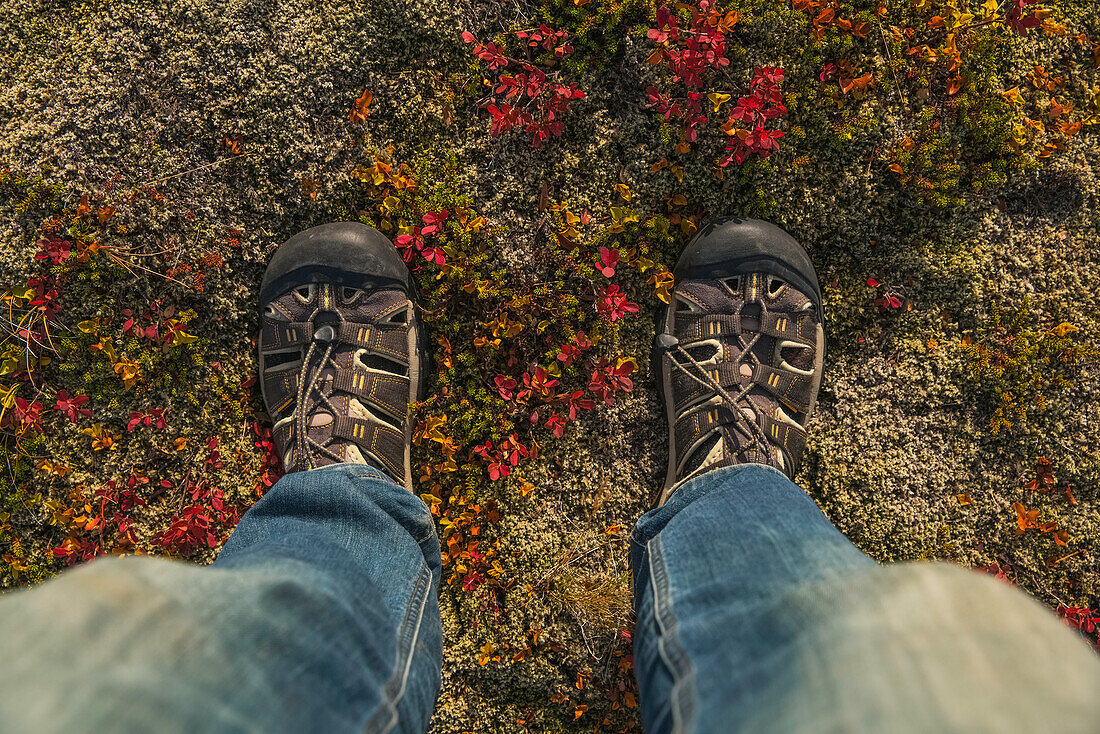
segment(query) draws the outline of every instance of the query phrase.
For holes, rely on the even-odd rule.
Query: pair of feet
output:
[[[663,504],[679,484],[715,468],[744,463],[768,464],[793,477],[799,465],[821,378],[825,348],[820,290],[812,263],[803,248],[780,228],[762,221],[732,218],[710,223],[687,245],[674,270],[676,282],[655,347],[655,363],[669,424],[669,466],[658,504]],[[287,473],[342,462],[367,463],[412,490],[408,404],[425,398],[427,357],[423,330],[413,299],[415,284],[390,240],[363,224],[344,222],[318,226],[297,234],[278,248],[267,268],[261,290],[262,326],[259,343],[261,386],[266,407],[274,422],[273,434]]]

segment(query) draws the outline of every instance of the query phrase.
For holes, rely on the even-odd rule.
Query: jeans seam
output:
[[[654,615],[659,631],[658,651],[673,680],[672,689],[669,696],[673,722],[672,734],[686,732],[694,717],[693,688],[692,683],[694,676],[689,658],[678,640],[676,619],[672,604],[670,583],[659,541],[659,536],[655,536],[647,544],[650,560],[649,564],[651,585],[653,589]]]
[[[432,575],[426,564],[423,562],[397,638],[397,657],[394,675],[388,680],[383,692],[382,705],[367,723],[364,731],[368,734],[388,734],[399,722],[398,706],[404,695],[408,678],[411,670],[413,655],[426,608],[430,590]]]

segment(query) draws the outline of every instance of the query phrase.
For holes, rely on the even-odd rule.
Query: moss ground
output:
[[[807,246],[824,286],[830,355],[800,483],[856,545],[880,561],[942,559],[998,573],[1056,609],[1100,606],[1100,430],[1098,370],[1100,263],[1100,22],[1090,1],[1023,5],[1024,36],[1010,28],[1012,3],[730,0],[717,3],[728,66],[703,69],[698,88],[676,79],[647,30],[660,28],[655,0],[511,0],[507,2],[180,2],[0,0],[0,398],[5,406],[0,451],[0,586],[35,584],[73,564],[105,553],[161,553],[209,562],[243,511],[277,478],[255,379],[256,297],[266,258],[279,243],[304,227],[338,219],[362,219],[396,238],[415,235],[426,213],[448,212],[442,232],[425,240],[443,251],[445,264],[414,257],[436,361],[433,399],[416,408],[418,488],[439,518],[446,551],[442,603],[446,640],[444,684],[432,731],[625,731],[638,728],[630,656],[629,530],[664,474],[665,428],[647,357],[664,275],[693,231],[716,215],[743,214],[775,220]],[[572,52],[530,54],[550,82],[583,89],[539,147],[523,129],[491,134],[500,71],[474,56],[461,31],[522,57],[521,32],[542,24],[568,32]],[[784,111],[764,126],[784,133],[777,151],[725,164],[729,111],[753,93],[756,67],[781,67]],[[685,120],[655,112],[647,87],[685,102],[695,93],[708,120],[693,141]],[[557,395],[574,391],[592,401],[556,436],[546,420],[569,409]],[[613,319],[604,302],[614,283],[640,308]],[[531,392],[506,398],[495,380],[526,375]],[[571,365],[557,357],[579,332],[592,342]],[[600,246],[620,253],[614,277],[599,273]],[[56,401],[87,397],[70,421]],[[691,9],[682,9],[677,27],[691,29]],[[612,387],[591,386],[594,370]]]

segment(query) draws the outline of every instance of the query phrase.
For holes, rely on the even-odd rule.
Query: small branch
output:
[[[880,36],[882,39],[887,52],[891,73],[895,83],[895,90],[903,107],[903,111],[908,109],[908,103],[903,94],[903,90],[897,77],[894,67],[894,61],[888,40],[887,41],[881,22],[876,18],[876,24],[880,32]]]
[[[218,166],[223,163],[244,157],[252,156],[255,153],[249,152],[223,159],[162,178],[140,184],[140,188],[144,188],[150,186],[163,183],[172,179],[191,173]]]

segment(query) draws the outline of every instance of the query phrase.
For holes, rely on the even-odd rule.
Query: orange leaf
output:
[[[362,95],[354,102],[353,107],[350,113],[350,122],[354,123],[358,121],[365,122],[366,118],[370,111],[369,108],[373,99],[373,94],[369,89],[365,89]]]
[[[890,170],[897,174],[902,174],[903,170],[900,164],[894,163],[889,166],[889,170]]]
[[[957,494],[956,498],[959,504],[963,506],[970,505],[972,502],[970,495],[966,494]]]
[[[729,11],[718,24],[718,30],[724,34],[728,34],[739,19],[738,13],[735,11]]]
[[[947,90],[949,97],[957,94],[964,84],[964,80],[961,76],[957,76],[948,81]]]
[[[1054,120],[1066,113],[1072,112],[1075,106],[1074,104],[1063,105],[1056,100],[1052,100],[1048,110],[1048,115],[1049,119]]]
[[[575,709],[574,716],[574,720],[578,719],[589,709],[588,705],[578,705]]]
[[[1059,126],[1059,130],[1064,136],[1071,137],[1077,134],[1082,126],[1081,121],[1070,123],[1061,123]]]
[[[1027,529],[1037,527],[1037,522],[1038,510],[1030,511],[1022,504],[1016,501],[1013,506],[1017,516],[1017,524],[1016,535],[1023,534]]]

